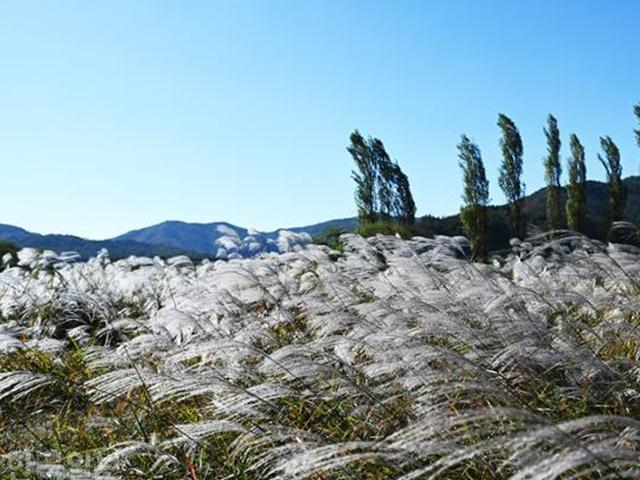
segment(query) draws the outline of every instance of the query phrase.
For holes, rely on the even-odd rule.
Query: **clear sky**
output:
[[[576,131],[587,148],[589,178],[604,178],[597,157],[599,135],[611,135],[621,149],[625,175],[639,173],[640,153],[633,140],[632,106],[640,100],[640,4],[637,0],[433,1],[262,0],[250,1],[57,1],[0,0],[0,221],[44,233],[70,233],[100,239],[169,219],[204,222],[223,221],[266,230],[355,215],[351,163],[345,148],[352,129],[381,138],[409,176],[419,214],[453,214],[459,209],[461,190],[456,145],[463,131],[480,145],[489,177],[493,203],[505,201],[496,184],[499,160],[497,114],[503,111],[514,119],[523,134],[527,192],[543,186],[544,124],[548,112],[557,116],[564,142],[563,159],[568,155],[568,134]]]

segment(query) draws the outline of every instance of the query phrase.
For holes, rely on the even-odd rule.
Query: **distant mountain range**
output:
[[[10,241],[24,247],[51,249],[57,252],[76,251],[85,259],[96,254],[101,248],[106,248],[114,259],[131,255],[168,257],[185,254],[197,259],[214,257],[222,252],[224,256],[231,252],[254,253],[285,248],[282,243],[296,241],[282,236],[282,230],[261,233],[225,222],[216,222],[204,224],[175,221],[167,221],[159,224],[128,232],[111,239],[103,240],[90,240],[75,236],[54,234],[43,235],[30,232],[18,227],[0,224],[0,241]],[[587,223],[585,233],[591,237],[601,239],[605,238],[605,227],[608,209],[607,183],[596,181],[587,181]],[[416,234],[424,236],[443,235],[458,235],[463,234],[459,216],[436,217],[428,215],[418,219],[416,223]],[[491,206],[489,214],[490,250],[508,249],[510,234],[507,206]],[[527,196],[524,201],[524,210],[529,224],[533,230],[544,231],[546,221],[545,198],[546,189],[542,188]],[[343,218],[306,226],[289,228],[285,231],[297,233],[306,233],[313,237],[321,236],[328,228],[351,231],[357,227],[357,218]],[[631,176],[624,180],[628,192],[625,219],[640,226],[640,176]],[[566,195],[563,190],[563,203]]]
[[[168,221],[159,224],[126,233],[111,239],[103,240],[91,240],[72,235],[54,234],[41,235],[15,226],[0,224],[0,241],[8,241],[20,246],[53,250],[57,252],[74,251],[86,259],[94,255],[103,248],[108,250],[112,258],[122,258],[131,255],[169,257],[184,254],[196,259],[215,257],[221,247],[215,243],[224,236],[239,240],[253,240],[253,244],[263,245],[267,249],[266,242],[273,243],[277,241],[281,230],[265,233],[260,233],[225,222],[216,222],[207,224],[189,223],[177,221]],[[322,233],[326,228],[333,227],[349,230],[355,229],[357,221],[353,218],[333,220],[312,225],[287,229],[289,231],[297,233],[307,233],[313,237]],[[230,246],[226,243],[227,251]]]
[[[113,258],[122,258],[130,255],[145,256],[155,256],[168,257],[183,254],[187,254],[198,260],[207,256],[195,251],[164,246],[152,245],[130,240],[90,240],[71,235],[51,234],[44,235],[30,232],[21,228],[9,225],[0,224],[0,241],[6,241],[14,243],[22,247],[27,247],[47,249],[57,252],[74,251],[80,254],[85,259],[94,255],[103,248],[107,249]]]
[[[194,251],[206,254],[215,254],[215,242],[221,237],[227,235],[235,235],[242,238],[252,235],[258,235],[270,239],[276,239],[281,229],[270,232],[258,232],[245,228],[236,226],[226,222],[217,222],[204,224],[198,223],[190,223],[178,221],[167,221],[159,224],[128,232],[113,239],[115,241],[131,241],[158,246],[166,246],[188,251]],[[297,233],[307,233],[313,237],[320,235],[328,228],[334,227],[349,230],[355,229],[358,221],[354,218],[332,220],[307,226],[287,228],[286,230]]]

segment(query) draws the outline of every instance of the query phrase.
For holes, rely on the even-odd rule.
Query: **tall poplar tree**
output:
[[[634,113],[640,123],[640,103],[638,103],[638,104],[634,106]],[[637,145],[640,147],[640,128],[635,130],[634,131]]]
[[[375,163],[372,157],[368,143],[356,129],[350,136],[350,144],[347,148],[353,159],[357,167],[357,171],[352,171],[352,177],[356,184],[355,199],[357,207],[359,220],[363,222],[373,222],[377,219],[376,210],[376,180],[377,172]]]
[[[525,186],[521,179],[523,164],[523,147],[521,137],[518,129],[515,124],[510,118],[503,114],[499,114],[497,123],[502,133],[500,144],[503,159],[500,167],[499,184],[504,193],[508,203],[511,223],[513,234],[520,238],[526,237],[526,223],[522,206],[522,202],[525,192]]]
[[[586,215],[586,172],[585,153],[584,148],[577,136],[573,133],[570,138],[570,144],[571,156],[568,163],[568,168],[569,182],[567,190],[567,196],[566,211],[568,227],[577,232],[584,232]]]
[[[487,208],[489,201],[489,183],[487,179],[479,147],[463,134],[458,145],[459,165],[462,171],[463,185],[463,205],[461,209],[460,216],[464,232],[471,242],[474,254],[478,259],[486,259],[488,247],[488,227]]]
[[[401,169],[399,165],[395,162],[391,166],[394,189],[394,206],[393,211],[396,219],[407,226],[412,227],[415,223],[416,206],[411,192],[408,177]]]
[[[375,166],[376,174],[377,195],[378,203],[379,215],[382,220],[389,220],[393,213],[393,203],[394,177],[393,164],[381,140],[376,138],[369,140],[369,147],[373,162]]]
[[[547,227],[550,231],[561,229],[561,209],[560,202],[561,186],[560,181],[562,170],[560,158],[560,151],[561,145],[560,134],[556,118],[550,114],[547,120],[547,127],[543,129],[547,143],[547,155],[544,161],[545,175],[545,179],[547,187],[546,194],[546,203]]]
[[[619,221],[623,219],[623,217],[627,194],[625,186],[622,179],[622,168],[619,150],[617,146],[609,136],[605,136],[600,138],[601,147],[604,153],[604,158],[598,154],[598,158],[606,170],[608,183],[609,203],[609,223]]]

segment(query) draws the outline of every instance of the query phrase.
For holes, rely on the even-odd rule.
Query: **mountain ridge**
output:
[[[297,233],[307,233],[313,237],[321,236],[326,229],[331,228],[339,230],[353,231],[357,226],[357,218],[347,217],[304,226],[278,229],[270,232],[259,232],[224,221],[220,222],[199,223],[171,220],[129,231],[115,237],[103,240],[93,240],[71,235],[34,233],[13,225],[0,224],[0,241],[10,241],[25,247],[43,248],[58,251],[77,251],[84,259],[94,255],[102,248],[106,248],[115,259],[131,255],[167,257],[184,254],[196,259],[215,256],[217,250],[216,241],[225,236],[253,240],[257,235],[265,241],[274,242],[282,230]],[[584,233],[593,238],[600,239],[607,238],[604,230],[608,209],[607,183],[590,179],[587,183],[587,219]],[[419,236],[448,235],[462,235],[463,231],[458,214],[440,217],[426,215],[416,219],[415,232]],[[496,251],[506,248],[511,237],[507,206],[503,204],[489,207],[490,250]],[[523,209],[532,230],[544,231],[546,220],[545,197],[546,188],[543,187],[526,196],[523,202]],[[623,179],[628,191],[625,220],[640,226],[640,176],[630,176]],[[561,196],[562,204],[566,199],[566,192],[563,188]],[[563,209],[561,222],[566,223],[565,213]]]
[[[185,254],[197,259],[206,258],[202,253],[187,250],[183,250],[165,246],[144,244],[140,242],[125,240],[120,241],[111,239],[101,240],[92,240],[72,235],[60,234],[41,234],[28,231],[20,227],[0,223],[0,241],[11,242],[23,247],[53,250],[57,252],[72,251],[77,252],[84,260],[92,256],[102,249],[107,249],[113,258],[123,258],[131,255],[144,256],[154,256],[167,257]]]
[[[127,232],[114,238],[114,240],[131,240],[154,245],[164,245],[184,249],[189,249],[203,253],[213,254],[216,240],[227,234],[236,235],[242,238],[258,233],[252,229],[237,226],[228,222],[218,222],[202,223],[186,222],[178,220],[169,220],[157,224]],[[353,230],[357,225],[357,220],[354,216],[349,218],[336,219],[309,225],[297,227],[283,228],[267,232],[258,232],[267,239],[275,240],[281,231],[290,231],[296,233],[307,233],[313,237],[321,235],[326,229],[331,227],[349,230]]]
[[[129,231],[115,237],[101,240],[95,240],[67,234],[42,234],[29,231],[21,227],[0,223],[0,241],[11,242],[23,247],[46,249],[58,252],[75,251],[84,259],[90,258],[103,248],[108,250],[112,258],[123,258],[132,255],[169,257],[179,255],[187,255],[195,259],[211,258],[215,256],[219,247],[215,247],[215,241],[226,235],[235,235],[241,238],[250,238],[252,233],[259,234],[269,240],[276,241],[281,231],[290,231],[296,233],[308,233],[313,236],[320,234],[329,226],[355,227],[357,222],[354,217],[344,219],[337,219],[301,227],[283,228],[264,233],[259,233],[252,229],[237,226],[228,222],[194,223],[177,220],[169,220],[153,225]]]

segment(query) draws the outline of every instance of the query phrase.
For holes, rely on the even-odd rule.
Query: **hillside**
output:
[[[320,236],[328,230],[333,229],[337,230],[354,231],[357,226],[357,217],[350,217],[348,218],[336,219],[302,227],[296,227],[288,228],[287,230],[300,233],[302,232],[307,233],[313,237]]]
[[[31,232],[19,227],[0,224],[0,241],[12,242],[21,246],[52,250],[57,252],[70,251],[78,252],[83,259],[87,259],[103,248],[107,249],[113,258],[123,258],[131,255],[140,256],[157,256],[165,258],[178,255],[187,255],[194,259],[213,257],[226,258],[230,255],[253,256],[264,251],[287,251],[299,243],[306,243],[310,240],[299,234],[319,235],[327,228],[331,227],[349,230],[355,228],[356,220],[352,219],[339,219],[312,225],[264,233],[236,226],[226,222],[217,222],[206,224],[190,223],[178,221],[168,221],[148,227],[128,232],[115,238],[104,240],[90,240],[70,235],[51,234],[43,235]]]
[[[202,253],[161,245],[152,245],[130,240],[90,240],[71,235],[51,234],[44,235],[33,233],[18,227],[0,224],[0,240],[15,243],[23,247],[28,247],[53,250],[57,252],[74,251],[80,254],[82,258],[87,259],[94,255],[103,248],[107,249],[112,258],[123,258],[131,255],[142,256],[157,256],[165,258],[183,254],[187,254],[196,259],[200,259],[206,257]]]
[[[591,238],[600,239],[605,239],[605,226],[608,213],[608,193],[606,183],[597,181],[587,181],[587,218],[585,234]],[[511,237],[507,205],[489,207],[490,250],[499,250],[508,248],[508,242]],[[437,234],[454,236],[463,234],[459,216],[436,217],[427,215],[418,219],[416,225],[417,235],[432,236]],[[530,226],[530,233],[546,231],[546,188],[542,188],[524,198],[524,211]],[[626,220],[640,226],[640,176],[630,176],[624,180],[628,193],[625,215]],[[563,206],[566,200],[566,193],[563,189],[561,200]],[[562,216],[562,222],[566,227],[566,216],[563,209]]]
[[[177,221],[169,221],[126,233],[114,238],[114,240],[131,240],[158,246],[163,245],[210,255],[215,254],[215,242],[224,235],[232,232],[242,238],[249,234],[249,230],[224,222],[202,224]],[[598,181],[587,181],[587,219],[585,232],[590,238],[605,239],[604,227],[608,213],[608,196],[606,183]],[[507,205],[503,205],[489,207],[490,249],[496,251],[508,248],[512,235],[510,230]],[[437,217],[428,215],[418,218],[416,222],[416,235],[430,237],[436,235],[446,235],[450,236],[463,235],[458,214],[444,217]],[[546,189],[542,188],[525,197],[524,202],[524,210],[532,233],[546,231],[546,212],[545,201]],[[352,217],[332,220],[311,225],[287,228],[292,232],[307,233],[313,237],[321,236],[327,229],[354,231],[357,226],[357,219]],[[640,226],[640,176],[632,176],[623,180],[628,189],[628,198],[625,219]],[[276,239],[278,230],[259,234],[269,239]],[[564,206],[566,195],[563,189],[561,201]],[[566,225],[566,217],[563,209],[562,222]]]
[[[184,250],[190,250],[206,254],[215,252],[215,241],[224,235],[233,234],[242,237],[247,236],[248,230],[225,222],[215,222],[206,224],[177,221],[166,221],[159,224],[128,232],[114,238],[113,240],[124,241],[134,241],[158,246],[162,245]]]
[[[193,223],[178,221],[167,221],[159,224],[131,231],[108,240],[89,240],[75,236],[54,234],[44,235],[33,233],[18,227],[0,224],[0,241],[10,241],[26,247],[44,248],[56,251],[76,251],[84,258],[90,257],[102,248],[106,248],[114,258],[122,258],[131,255],[168,257],[185,253],[195,259],[216,255],[223,237],[230,237],[241,240],[247,239],[252,245],[256,242],[272,252],[282,229],[269,232],[257,232],[225,222]],[[604,229],[608,210],[607,184],[597,181],[587,181],[588,214],[585,234],[592,238],[605,239]],[[439,217],[428,215],[416,219],[416,235],[428,237],[439,235],[455,236],[463,234],[458,215]],[[490,249],[495,251],[507,248],[511,237],[507,206],[501,205],[489,207]],[[545,191],[544,187],[524,198],[524,209],[532,234],[546,230]],[[292,227],[285,230],[297,233],[307,233],[313,237],[321,236],[327,229],[354,231],[357,225],[357,219],[352,217],[332,220],[300,227]],[[640,226],[640,176],[631,176],[624,180],[628,190],[628,197],[625,216],[628,221]],[[566,198],[563,190],[561,199],[564,204]],[[563,213],[563,222],[567,222]]]
[[[263,239],[263,243],[267,240],[276,240],[283,229],[279,229],[271,232],[257,232],[225,222],[199,223],[190,223],[179,221],[167,221],[159,224],[128,232],[113,239],[116,240],[131,240],[152,245],[160,245],[173,247],[178,249],[195,251],[202,254],[215,255],[218,247],[216,243],[222,236],[229,236],[243,238],[249,236]],[[358,221],[354,218],[343,218],[300,227],[295,227],[284,229],[296,233],[307,233],[313,237],[320,235],[329,228],[336,228],[350,231],[355,229]]]

